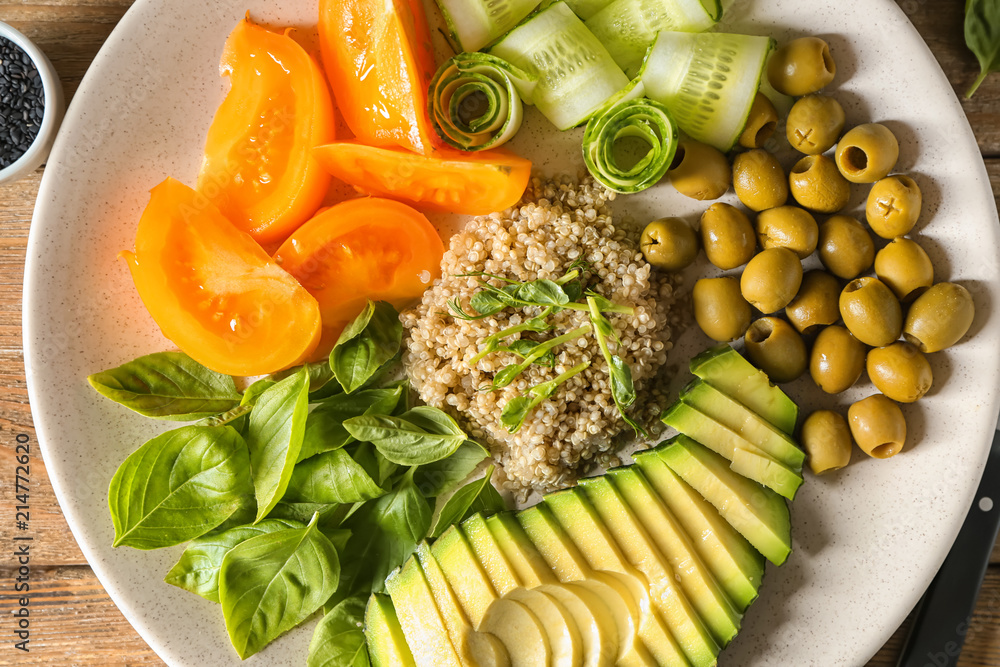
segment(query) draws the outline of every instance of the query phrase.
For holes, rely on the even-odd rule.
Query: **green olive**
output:
[[[746,148],[762,148],[772,136],[777,126],[778,116],[776,109],[768,97],[759,92],[755,96],[745,128],[739,138],[739,144]]]
[[[803,209],[795,206],[782,206],[761,211],[758,215],[756,222],[756,231],[761,247],[765,249],[783,247],[793,251],[800,259],[804,259],[814,252],[818,243],[819,228],[813,216]]]
[[[771,382],[778,383],[792,382],[806,372],[808,364],[808,354],[806,346],[800,334],[785,320],[774,317],[764,317],[758,319],[751,324],[744,337],[747,354],[751,362],[765,372]]]
[[[829,218],[820,225],[819,232],[818,255],[823,264],[833,275],[846,280],[851,280],[872,267],[875,252],[872,237],[862,224],[851,216],[837,215]]]
[[[785,248],[770,248],[762,251],[750,260],[744,270],[740,280],[741,291],[744,298],[761,312],[769,314],[784,308],[798,292],[802,279],[802,266],[797,254]]]
[[[943,282],[935,284],[917,298],[910,307],[903,330],[904,338],[925,353],[931,353],[945,349],[957,343],[968,331],[974,319],[975,311],[972,297],[966,288],[955,283]]]
[[[790,192],[794,199],[802,206],[816,212],[825,213],[834,213],[843,209],[849,202],[851,193],[850,184],[839,171],[835,163],[830,157],[823,155],[811,155],[803,158],[794,165],[789,175]]]
[[[841,287],[835,277],[821,270],[813,270],[804,274],[801,286],[795,297],[785,308],[785,315],[797,330],[804,334],[811,334],[820,328],[835,323],[840,317],[838,304]]]
[[[852,450],[852,440],[847,422],[843,416],[830,410],[817,410],[808,416],[801,427],[800,440],[809,458],[810,468],[814,474],[819,475],[841,469],[850,463]]]
[[[707,336],[719,342],[727,342],[742,336],[749,327],[751,319],[751,308],[741,295],[738,281],[733,277],[722,277],[700,279],[695,283],[692,294],[696,322]]]
[[[767,69],[768,81],[778,92],[794,97],[798,97],[818,91],[831,83],[836,75],[836,68],[828,43],[817,37],[803,37],[791,41],[779,48],[770,58]]]
[[[897,163],[899,155],[898,141],[891,131],[882,124],[869,123],[855,127],[846,133],[837,145],[836,160],[839,169],[845,178],[853,183],[873,183],[887,176]]]
[[[865,346],[844,327],[837,325],[827,327],[820,332],[813,344],[810,359],[810,374],[815,384],[826,393],[833,394],[841,393],[855,384],[864,370],[866,350]]]
[[[846,118],[842,106],[834,98],[821,95],[810,95],[800,99],[793,105],[786,118],[786,136],[791,146],[797,150],[808,155],[816,155],[824,153],[835,145],[845,126]]]
[[[858,401],[851,405],[848,411],[848,419],[852,436],[860,448],[871,457],[881,459],[889,458],[899,453],[905,444],[906,434],[906,421],[899,406],[883,394],[874,394]]]
[[[875,387],[883,394],[892,400],[903,403],[911,403],[923,397],[931,387],[933,382],[933,375],[931,367],[924,354],[911,343],[900,341],[887,346],[873,349],[867,355],[866,370]]]
[[[840,312],[846,326],[861,342],[874,347],[889,345],[898,338],[902,330],[902,310],[899,302],[890,289],[875,277],[862,277],[851,281],[842,291],[839,302]]]
[[[754,256],[756,241],[753,228],[747,216],[742,210],[725,203],[715,203],[706,210],[701,217],[700,224],[701,241],[708,259],[715,266],[723,270],[733,269],[746,263]]]
[[[669,271],[679,271],[690,265],[696,259],[699,248],[697,234],[684,220],[674,217],[668,217],[650,222],[641,234],[640,247],[647,262],[655,267]]]
[[[684,140],[678,145],[671,167],[667,174],[676,190],[687,197],[699,200],[714,200],[726,193],[732,183],[732,169],[725,155],[714,147],[692,140]]]
[[[754,211],[759,211],[784,205],[788,197],[788,183],[784,172],[778,161],[773,155],[762,149],[754,149],[736,156],[733,164],[732,180],[737,196],[744,205]]]
[[[879,180],[872,188],[867,199],[866,210],[867,221],[874,232],[883,238],[890,239],[909,233],[915,225],[921,212],[922,196],[920,188],[913,179],[905,175],[893,175]]]
[[[934,269],[930,259],[926,252],[916,241],[899,236],[879,251],[875,257],[874,268],[877,277],[889,286],[900,301],[906,303],[913,300],[933,284]]]

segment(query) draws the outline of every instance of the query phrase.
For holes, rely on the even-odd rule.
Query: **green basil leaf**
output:
[[[314,409],[307,418],[302,446],[298,457],[300,461],[321,453],[338,449],[354,440],[343,425],[344,421],[356,416],[375,414],[390,414],[396,409],[404,390],[402,385],[390,388],[365,390],[350,394],[340,394],[331,398]]]
[[[349,324],[341,335],[330,356],[330,364],[339,383],[347,393],[351,393],[365,385],[380,368],[394,357],[400,349],[402,337],[402,327],[398,313],[392,305],[386,302],[373,302],[369,301],[361,315]]]
[[[108,492],[108,500],[115,531],[114,547],[123,545],[145,550],[176,545],[200,536],[220,525],[240,507],[251,488],[246,442],[232,427],[208,427],[192,425],[166,432],[150,440],[126,458],[113,477]]]
[[[256,517],[256,501],[253,492],[252,486],[250,486],[247,493],[242,496],[240,504],[237,510],[232,513],[222,524],[215,528],[213,532],[220,532],[228,529],[253,523]],[[306,524],[311,517],[311,514],[301,523]]]
[[[223,531],[214,531],[196,539],[189,543],[179,560],[168,573],[165,578],[165,582],[201,596],[210,601],[219,603],[218,589],[220,568],[225,554],[235,546],[251,538],[290,528],[302,528],[306,525],[300,522],[281,519],[268,519],[255,525],[239,526]]]
[[[482,446],[472,440],[466,440],[451,456],[436,462],[419,466],[414,473],[414,482],[422,494],[428,498],[436,497],[447,493],[457,488],[461,483],[471,475],[488,454]]]
[[[307,667],[368,667],[370,663],[364,631],[364,621],[366,606],[366,599],[359,597],[353,597],[342,601],[326,614],[316,628],[309,646]]]
[[[1000,5],[994,0],[967,0],[965,12],[964,32],[967,45],[977,58],[981,68],[981,73],[965,96],[970,99],[983,81],[990,73],[1000,71]]]
[[[349,529],[352,533],[345,552],[352,556],[344,562],[341,588],[337,594],[342,596],[365,595],[383,589],[386,576],[394,569],[400,566],[426,536],[431,524],[432,508],[413,482],[412,468],[402,480],[397,488],[381,498],[363,504],[344,522],[343,527]]]
[[[631,406],[636,401],[636,393],[634,387],[630,368],[621,357],[615,356],[611,356],[608,360],[610,363],[610,373],[613,396],[622,408]]]
[[[491,483],[491,478],[495,467],[491,465],[486,471],[485,476],[462,487],[451,496],[441,509],[434,527],[431,531],[430,537],[437,538],[450,526],[457,523],[478,512],[482,512],[484,516],[493,514],[506,508],[504,502]]]
[[[344,449],[337,449],[307,459],[296,465],[292,474],[284,499],[291,502],[332,503],[344,504],[370,500],[384,495],[386,491],[372,478],[371,474]]]
[[[219,581],[219,596],[229,638],[242,660],[259,651],[275,638],[306,620],[337,590],[340,572],[339,556],[335,547],[317,527],[318,515],[302,529],[287,529],[251,538],[232,548],[223,558]]]
[[[321,361],[307,364],[306,366],[310,377],[310,395],[319,394],[335,377],[332,368],[329,363],[328,358]]]
[[[210,370],[181,352],[172,351],[146,355],[118,367],[89,376],[88,381],[94,389],[104,396],[138,413],[151,418],[178,421],[190,421],[212,416],[231,410],[240,404],[240,396],[231,377]]]
[[[257,521],[263,519],[284,495],[302,445],[308,411],[309,375],[304,367],[295,373],[262,392],[250,416],[247,433],[254,487],[258,506]]]
[[[361,441],[373,443],[388,460],[401,465],[421,465],[440,460],[454,453],[467,437],[454,420],[441,410],[428,406],[418,406],[398,417],[375,415],[357,417],[344,421],[344,426],[352,436]]]

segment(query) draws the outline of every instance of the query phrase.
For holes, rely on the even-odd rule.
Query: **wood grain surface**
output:
[[[163,665],[122,616],[91,571],[64,520],[46,476],[33,431],[26,390],[21,343],[21,290],[28,229],[42,170],[26,179],[0,188],[0,472],[0,493],[0,543],[5,545],[0,561],[0,664],[94,666]],[[47,0],[39,2],[0,0],[0,19],[28,34],[46,51],[61,76],[68,99],[72,97],[82,77],[107,36],[131,4],[131,0]],[[979,65],[964,45],[962,29],[963,0],[898,0],[933,52],[960,97],[976,77]],[[30,520],[32,541],[30,654],[15,650],[12,611],[17,608],[16,564],[7,550],[14,533],[14,508],[11,501],[16,439],[22,433],[31,446]],[[1000,667],[1000,547],[996,548],[959,665]],[[972,101],[962,101],[987,165],[994,193],[1000,200],[1000,74],[988,78]],[[905,623],[868,665],[894,666],[907,628]]]

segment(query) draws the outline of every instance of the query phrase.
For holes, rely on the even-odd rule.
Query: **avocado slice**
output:
[[[401,568],[390,574],[386,581],[386,588],[389,593],[407,643],[417,665],[451,665],[461,667],[462,663],[452,645],[442,618],[438,610],[429,584],[418,561],[411,557]]]
[[[580,486],[615,540],[625,558],[644,574],[649,582],[651,596],[657,603],[670,630],[693,666],[697,667],[714,665],[721,649],[702,619],[678,584],[679,573],[673,569],[654,544],[646,528],[636,517],[607,475],[580,480]]]
[[[618,664],[623,666],[654,667],[656,663],[643,643],[637,640],[637,631],[642,621],[642,609],[648,605],[648,593],[640,588],[636,579],[592,569],[577,547],[569,538],[545,503],[541,503],[518,513],[518,518],[525,532],[562,583],[564,589],[576,588],[602,603],[606,611],[597,610],[597,614],[604,618],[603,625],[610,628],[609,621],[617,627]],[[629,589],[626,581],[635,584],[635,592]]]
[[[508,651],[512,665],[528,667],[549,667],[552,663],[552,652],[547,635],[540,619],[520,602],[504,598],[497,598],[490,607],[483,619],[480,630],[496,637]]]
[[[539,587],[530,589],[520,588],[510,592],[504,599],[519,602],[532,612],[540,621],[547,637],[552,654],[552,664],[580,667],[583,661],[583,642],[578,629],[569,611],[554,597],[547,594]]]
[[[727,343],[709,349],[695,356],[690,362],[690,372],[741,403],[787,434],[793,434],[798,414],[798,406],[783,392],[770,382],[766,374],[755,367]]]
[[[679,400],[666,410],[661,418],[663,422],[729,460],[733,461],[738,450],[745,450],[764,458],[769,458],[767,454],[735,432],[709,417],[698,409]],[[757,465],[751,466],[743,465],[741,474],[749,474],[749,478],[773,490],[787,498],[792,499],[803,480],[801,475],[776,460],[774,467]],[[744,463],[748,460],[741,458]]]
[[[557,583],[557,578],[542,556],[538,552],[514,516],[512,512],[503,512],[486,518],[486,524],[500,549],[513,569],[524,588],[534,588],[546,583]]]
[[[790,437],[738,401],[700,379],[691,383],[681,392],[680,399],[696,408],[717,422],[736,432],[771,457],[797,472],[801,472],[805,454]]]
[[[432,545],[430,551],[455,595],[458,602],[473,628],[478,629],[487,610],[499,595],[463,533],[457,526],[451,526]]]
[[[720,647],[725,647],[738,633],[742,617],[708,568],[695,550],[684,530],[670,511],[662,502],[637,466],[611,470],[606,475],[618,491],[639,524],[647,530],[651,540],[671,567],[682,591],[687,597]]]
[[[426,542],[421,542],[415,552],[431,590],[452,644],[463,664],[489,665],[499,667],[510,664],[507,652],[496,637],[490,634],[476,632],[459,604],[454,592]]]
[[[584,556],[592,569],[616,573],[621,576],[625,586],[636,595],[641,608],[650,610],[642,614],[638,634],[658,665],[690,665],[684,653],[660,617],[661,601],[650,595],[649,581],[626,560],[608,529],[581,489],[575,488],[550,494],[544,498],[544,502],[570,539]]]
[[[497,593],[501,596],[522,585],[516,573],[497,543],[492,533],[487,526],[486,521],[479,513],[463,521],[461,529],[473,551],[475,557],[481,565]]]
[[[373,667],[415,667],[415,662],[402,630],[394,607],[388,595],[376,593],[371,596],[366,608],[364,633],[366,637],[370,659]]]
[[[779,566],[786,560],[791,550],[790,523],[788,507],[784,500],[771,490],[733,472],[725,459],[685,435],[677,435],[653,450],[673,471],[711,503],[727,521],[770,561]]]
[[[693,537],[693,545],[739,611],[745,611],[756,598],[763,576],[765,559],[755,548],[724,519],[714,507],[671,470],[655,451],[644,451],[633,454],[633,458],[661,499],[678,520],[688,536]]]

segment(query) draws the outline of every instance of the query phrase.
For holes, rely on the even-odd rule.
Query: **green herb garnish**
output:
[[[1000,4],[995,0],[966,0],[964,31],[967,46],[975,55],[980,63],[981,73],[966,94],[966,98],[971,98],[988,75],[1000,70]]]

